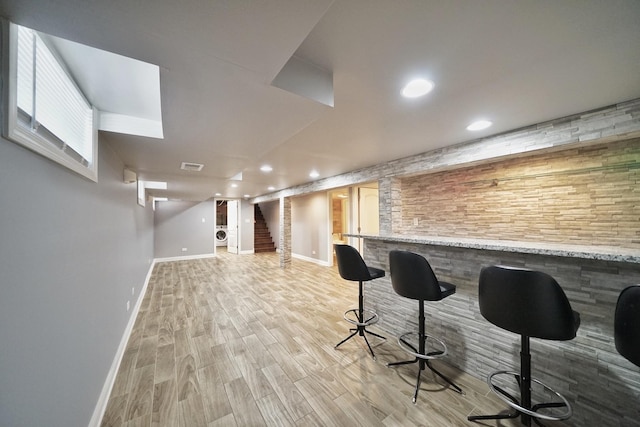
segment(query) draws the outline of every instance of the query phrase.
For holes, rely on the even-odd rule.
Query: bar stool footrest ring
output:
[[[419,353],[417,348],[408,342],[407,338],[411,336],[417,336],[416,343],[419,339],[419,334],[415,332],[408,332],[401,335],[398,339],[398,345],[407,353],[419,359],[437,359],[447,355],[447,348],[444,342],[438,338],[429,335],[425,335],[425,349],[434,348],[428,345],[430,342],[437,344],[440,348],[434,351],[428,351],[424,354]]]
[[[515,381],[519,384],[518,378],[520,377],[520,373],[512,371],[501,370],[491,373],[487,378],[487,382],[492,391],[502,400],[511,407],[519,412],[529,415],[536,418],[552,421],[558,421],[567,419],[572,416],[572,409],[567,399],[558,392],[553,389],[539,380],[531,377],[531,382],[539,385],[559,398],[561,402],[540,403],[535,405],[531,408],[526,408],[520,405],[515,399],[503,390],[493,382],[493,378],[499,376],[510,376],[514,377]],[[566,412],[558,415],[549,415],[536,412],[535,408],[541,409],[546,407],[567,407]]]
[[[363,311],[363,319],[367,319],[361,322],[358,317],[359,309],[346,310],[343,316],[344,320],[358,327],[364,327],[372,325],[378,322],[379,318],[377,314],[374,311],[365,309]]]

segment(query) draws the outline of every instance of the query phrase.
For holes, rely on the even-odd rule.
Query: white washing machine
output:
[[[217,226],[216,229],[215,238],[215,242],[216,246],[227,246],[227,227],[225,226]]]

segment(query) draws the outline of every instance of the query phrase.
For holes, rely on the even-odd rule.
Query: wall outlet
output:
[[[419,220],[418,218],[414,218],[413,220],[413,224],[414,226],[418,226],[419,224]]]
[[[314,250],[312,250],[312,255],[315,255],[316,253],[316,251]]]
[[[202,217],[202,223],[205,223],[206,222],[204,217],[203,219]]]
[[[188,249],[183,247],[182,250],[182,252],[186,252],[187,250]]]
[[[135,295],[135,287],[132,287],[131,293],[133,294],[131,295]]]
[[[127,301],[126,306],[126,310],[129,311],[130,309],[130,301]]]

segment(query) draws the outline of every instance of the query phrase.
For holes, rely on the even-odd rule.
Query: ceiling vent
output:
[[[182,162],[181,165],[181,170],[189,171],[194,172],[198,172],[202,170],[204,166],[203,164],[194,163],[188,162]]]

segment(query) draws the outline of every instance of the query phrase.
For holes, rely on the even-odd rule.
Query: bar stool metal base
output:
[[[572,414],[572,409],[567,399],[547,385],[536,379],[531,377],[531,362],[529,337],[521,334],[521,372],[499,370],[494,372],[488,376],[487,382],[492,391],[502,400],[515,410],[512,413],[491,415],[469,416],[466,418],[470,421],[516,418],[521,417],[522,424],[530,427],[532,419],[536,425],[545,426],[540,420],[558,421],[568,419]],[[532,382],[539,385],[545,390],[558,397],[561,401],[555,402],[532,404],[531,387]],[[502,376],[510,376],[514,378],[520,391],[520,400],[505,390],[494,383],[494,379]],[[555,415],[550,415],[538,412],[539,410],[549,408],[566,408],[565,412]]]
[[[377,314],[371,310],[361,309],[353,309],[345,311],[343,318],[348,322],[356,326],[356,327],[350,329],[351,334],[334,346],[336,348],[354,336],[358,335],[363,337],[374,360],[376,360],[376,357],[368,340],[365,334],[369,334],[382,339],[386,339],[385,337],[370,331],[366,330],[366,327],[377,323],[379,319]],[[364,318],[370,316],[366,319]]]
[[[520,387],[522,385],[521,374],[514,371],[499,370],[492,373],[487,377],[487,382],[491,390],[502,400],[515,411],[507,414],[472,416],[467,417],[469,421],[501,419],[517,418],[523,416],[523,424],[530,425],[530,419],[540,426],[545,426],[540,420],[557,421],[568,419],[572,416],[572,410],[570,405],[566,398],[546,384],[534,378],[530,378],[530,382],[535,383],[543,387],[547,391],[556,396],[561,401],[535,404],[528,407],[522,405],[520,400],[496,384],[493,379],[502,376],[512,376]],[[539,410],[549,408],[566,408],[565,412],[555,415],[547,414],[538,412]]]
[[[466,393],[451,380],[432,366],[430,360],[441,358],[447,354],[447,349],[445,343],[441,340],[431,336],[413,332],[408,332],[401,335],[398,339],[399,346],[405,351],[415,357],[411,360],[387,363],[387,367],[418,363],[419,367],[414,394],[412,401],[415,405],[417,398],[421,382],[421,372],[427,367],[450,385],[459,393],[463,395]],[[427,352],[426,350],[428,341],[436,343],[439,349]],[[419,350],[406,339],[410,336],[417,336]]]

